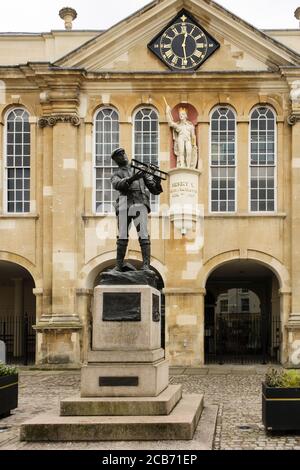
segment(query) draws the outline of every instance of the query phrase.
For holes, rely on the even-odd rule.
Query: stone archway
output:
[[[215,268],[210,274],[206,282],[205,319],[205,363],[222,363],[226,362],[235,363],[263,363],[280,361],[281,337],[281,307],[279,287],[279,281],[272,270],[256,261],[239,259],[226,262]]]
[[[6,345],[6,361],[12,363],[26,364],[35,362],[35,332],[32,327],[36,321],[36,298],[33,292],[35,285],[34,279],[28,270],[18,264],[4,260],[0,260],[0,340],[4,341]]]

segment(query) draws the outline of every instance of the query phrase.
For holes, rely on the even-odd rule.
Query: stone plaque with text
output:
[[[128,322],[132,321],[136,322],[141,321],[141,293],[103,293],[103,321],[118,322]]]

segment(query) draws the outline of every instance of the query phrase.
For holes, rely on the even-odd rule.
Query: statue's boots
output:
[[[117,241],[117,258],[116,271],[122,272],[123,268],[124,260],[126,253],[128,244],[128,240],[123,239]]]
[[[145,270],[150,270],[151,250],[151,244],[150,240],[140,240],[140,243],[143,261],[142,268],[140,269]]]

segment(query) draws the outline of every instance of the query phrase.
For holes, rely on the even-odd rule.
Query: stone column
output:
[[[287,327],[289,320],[290,316],[291,304],[291,295],[292,293],[290,289],[279,289],[280,299],[280,315],[281,327],[280,350],[280,359],[282,364],[284,365],[288,363],[289,352],[288,347],[288,331]]]
[[[291,268],[292,287],[291,312],[287,325],[288,337],[288,364],[294,367],[300,367],[300,247],[299,243],[300,231],[300,80],[295,80],[291,82],[291,91],[290,96],[292,104],[292,114],[288,117],[288,122],[292,127],[292,159],[291,182],[291,251],[292,255]],[[299,346],[299,359],[295,360],[295,351]]]
[[[77,274],[77,248],[76,243],[77,223],[78,223],[76,211],[77,207],[77,156],[78,152],[77,133],[77,128],[67,123],[62,122],[57,124],[53,130],[53,200],[52,264],[53,268],[52,275],[52,314],[58,316],[69,317],[73,318],[75,311],[75,294],[74,290]]]
[[[45,309],[36,326],[38,350],[38,364],[62,366],[72,366],[80,364],[80,334],[81,326],[78,314],[76,310],[76,286],[78,270],[78,253],[77,240],[78,226],[81,222],[81,213],[78,209],[78,174],[79,168],[78,164],[80,148],[78,133],[78,128],[81,123],[76,111],[79,104],[79,80],[70,73],[67,78],[68,84],[57,83],[41,97],[43,105],[44,115],[39,121],[39,127],[44,129],[43,149],[49,154],[49,160],[44,163],[44,179],[47,184],[43,189],[45,201],[44,226],[46,255],[44,267],[46,279],[44,295]],[[50,224],[46,226],[48,219]]]
[[[23,320],[24,316],[23,307],[24,309],[23,294],[23,278],[17,278],[13,279],[14,285],[14,342],[14,346],[13,353],[14,357],[18,357],[22,356],[23,350],[23,332],[24,324]]]
[[[164,292],[166,299],[166,325],[168,325],[168,335],[169,339],[168,352],[168,357],[172,366],[200,366],[204,364],[204,300],[206,292],[205,289],[173,288],[166,288]]]

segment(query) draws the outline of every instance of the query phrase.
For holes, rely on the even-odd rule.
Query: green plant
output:
[[[0,376],[9,376],[18,374],[18,372],[17,368],[13,366],[9,366],[0,362]]]
[[[289,388],[300,388],[300,370],[280,370],[272,369],[267,372],[265,379],[266,387]]]

